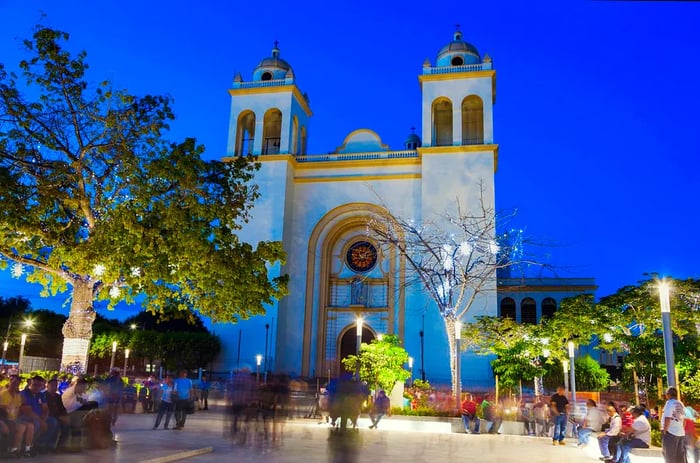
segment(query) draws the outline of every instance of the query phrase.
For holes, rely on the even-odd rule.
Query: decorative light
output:
[[[670,313],[670,305],[669,286],[667,282],[661,281],[659,284],[659,292],[661,311],[663,313]]]
[[[128,349],[125,349],[125,358],[128,359],[130,354],[130,349],[126,348]]]
[[[543,349],[542,351],[542,355],[546,358],[550,356],[551,352],[549,349]]]
[[[117,350],[117,345],[118,345],[117,341],[113,341],[112,346],[112,351],[114,354]]]
[[[19,278],[23,275],[24,271],[24,267],[22,263],[18,262],[13,263],[12,272],[12,277],[15,278]]]
[[[444,270],[449,271],[451,271],[454,267],[454,262],[451,256],[447,256],[444,261],[443,264],[443,266]]]
[[[609,343],[610,343],[613,341],[613,337],[612,334],[608,333],[605,333],[603,336],[603,338],[604,342]]]
[[[491,253],[495,255],[496,253],[497,255],[500,250],[500,246],[493,240],[489,242],[489,249]]]
[[[256,358],[257,366],[259,367],[261,365],[262,361],[262,356],[263,355],[259,354],[255,356],[257,357]]]
[[[382,335],[381,333],[377,335],[377,339],[378,341],[382,341],[383,339],[383,333]]]
[[[116,299],[120,297],[121,293],[120,288],[117,286],[112,286],[109,291],[109,294],[111,298]]]
[[[106,267],[102,264],[98,264],[94,266],[93,271],[94,276],[99,277],[100,277],[105,273],[106,269]]]
[[[409,355],[408,359],[408,363],[409,369],[412,369],[413,367],[413,361],[414,361],[413,357],[410,357]]]
[[[473,249],[470,243],[469,243],[465,241],[459,245],[459,253],[463,256],[468,258],[471,254]]]
[[[131,270],[131,276],[135,278],[137,278],[141,276],[141,269],[138,267],[132,267]]]
[[[457,340],[461,340],[462,322],[460,321],[456,321],[455,324],[455,339]]]
[[[356,323],[356,335],[358,336],[362,336],[363,325],[363,321],[362,317],[358,317]]]
[[[550,338],[541,338],[540,341],[542,345],[548,345],[550,340],[548,339]]]

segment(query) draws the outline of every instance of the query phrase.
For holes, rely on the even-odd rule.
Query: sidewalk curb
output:
[[[154,458],[155,459],[142,460],[138,463],[167,463],[185,459],[213,452],[213,447],[204,447],[206,448],[197,449],[193,450],[183,451],[177,453],[162,457]]]

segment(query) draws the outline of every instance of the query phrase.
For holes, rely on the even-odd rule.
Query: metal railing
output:
[[[417,158],[419,153],[415,150],[402,150],[398,151],[375,152],[357,153],[337,154],[315,155],[308,155],[296,156],[297,162],[328,162],[337,161],[360,160],[385,159],[408,158]]]
[[[280,154],[280,144],[281,138],[266,138],[264,141],[263,151],[262,154]]]
[[[484,63],[455,66],[426,67],[423,68],[423,74],[446,74],[451,73],[470,72],[474,72],[488,70],[493,70],[493,63],[489,62],[484,62]]]

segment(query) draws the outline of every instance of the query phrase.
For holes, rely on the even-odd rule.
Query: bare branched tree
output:
[[[475,208],[466,208],[456,199],[454,212],[445,212],[432,219],[419,221],[394,215],[387,207],[388,215],[383,217],[374,217],[368,221],[368,234],[387,250],[393,248],[406,263],[408,270],[405,285],[419,287],[429,295],[443,319],[449,345],[453,393],[457,391],[457,358],[455,328],[479,302],[486,309],[486,293],[496,292],[496,279],[499,269],[537,263],[534,259],[525,258],[523,251],[523,238],[513,239],[513,232],[497,232],[497,223],[502,230],[514,213],[499,214],[485,201],[483,185],[479,185],[480,197]]]

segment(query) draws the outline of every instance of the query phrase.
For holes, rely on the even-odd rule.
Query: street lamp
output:
[[[114,367],[115,359],[117,348],[117,341],[113,341],[112,346],[112,354],[110,364],[110,372]]]
[[[455,325],[456,362],[456,391],[455,389],[457,405],[459,407],[461,403],[461,335],[462,323],[456,320]]]
[[[259,376],[260,368],[262,361],[262,356],[261,354],[257,354],[256,357],[256,383],[259,384]]]
[[[3,344],[2,361],[2,365],[6,364],[5,363],[6,355],[8,348],[9,344],[6,340]]]
[[[130,351],[130,349],[126,348],[128,349],[125,349],[124,368],[124,374],[126,377],[127,372],[128,362]]]
[[[667,380],[669,387],[677,387],[676,380],[674,353],[670,307],[669,286],[666,281],[659,282],[659,293],[662,318],[663,334]]]
[[[22,371],[22,367],[24,354],[24,350],[26,342],[27,336],[24,332],[21,336],[20,353],[18,363],[18,369],[21,374]]]
[[[572,395],[573,409],[575,413],[576,401],[576,391],[575,374],[575,370],[574,353],[575,346],[573,341],[568,341],[568,348],[570,367],[570,371],[571,377],[570,381]]]
[[[409,383],[412,387],[413,383],[413,364],[414,360],[413,357],[409,356],[408,359],[408,365],[410,372],[410,379]]]
[[[359,360],[362,339],[363,321],[362,317],[358,317],[356,323],[356,354],[357,358],[356,363],[356,380],[359,381],[360,379],[360,358]]]
[[[567,360],[562,360],[562,363],[564,375],[564,384],[565,390],[568,394],[569,390],[569,381],[568,377],[569,373],[569,361]]]

